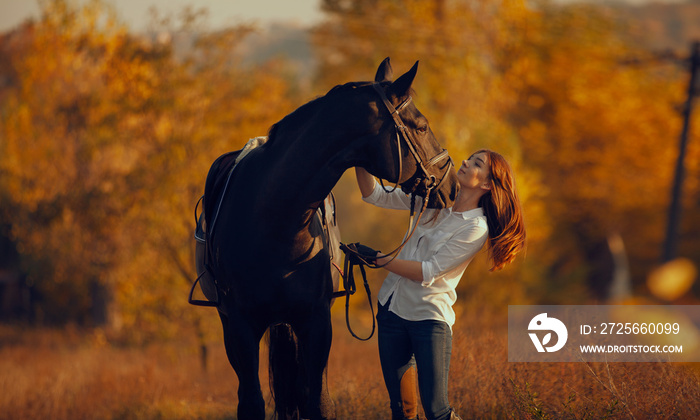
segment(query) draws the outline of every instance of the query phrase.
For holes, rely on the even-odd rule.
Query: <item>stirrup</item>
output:
[[[214,301],[204,300],[198,300],[193,298],[194,292],[196,287],[203,275],[207,273],[206,269],[203,273],[198,276],[192,285],[188,298],[188,303],[192,305],[198,306],[213,307],[218,307],[220,303],[220,299],[219,294],[218,287],[215,288],[216,295],[216,299]]]

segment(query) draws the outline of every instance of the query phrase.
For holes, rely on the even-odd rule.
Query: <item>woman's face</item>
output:
[[[489,156],[485,153],[475,153],[468,159],[462,161],[462,164],[458,171],[458,179],[462,188],[478,189],[477,188],[489,189],[490,170],[489,163]]]

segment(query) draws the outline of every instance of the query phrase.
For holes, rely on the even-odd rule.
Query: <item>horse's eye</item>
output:
[[[422,134],[426,133],[428,131],[428,127],[426,124],[425,126],[421,126],[417,128],[417,132],[421,133]]]

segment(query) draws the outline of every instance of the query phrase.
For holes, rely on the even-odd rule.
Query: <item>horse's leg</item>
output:
[[[303,323],[298,323],[293,326],[298,339],[302,362],[305,367],[304,379],[306,383],[306,389],[308,393],[301,408],[301,414],[303,418],[316,419],[335,419],[335,406],[328,392],[326,381],[326,370],[332,339],[332,330],[329,307],[320,307]]]
[[[222,322],[226,352],[230,363],[237,375],[239,381],[238,394],[238,406],[237,415],[239,419],[263,420],[265,416],[265,405],[262,393],[258,374],[259,362],[259,342],[265,330],[258,327],[254,327],[251,323],[229,308],[229,316],[219,313]]]

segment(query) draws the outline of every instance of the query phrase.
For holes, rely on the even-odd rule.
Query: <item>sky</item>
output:
[[[186,6],[190,5],[196,9],[205,8],[209,11],[207,22],[211,28],[234,25],[238,23],[257,23],[263,25],[276,21],[290,21],[305,25],[313,24],[321,19],[320,0],[104,0],[102,1],[115,7],[121,21],[125,23],[133,30],[138,31],[146,28],[150,18],[149,9],[154,6],[161,16],[171,13],[175,16]],[[32,17],[39,18],[39,0],[0,0],[0,32],[4,32],[18,25],[25,20]],[[88,0],[77,0],[78,3],[84,3]]]

